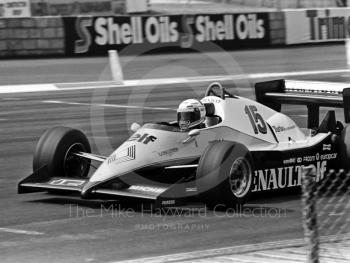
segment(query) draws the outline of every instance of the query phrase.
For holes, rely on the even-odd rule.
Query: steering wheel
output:
[[[235,96],[227,91],[225,89],[219,82],[215,82],[211,84],[206,91],[205,96],[215,96],[220,98],[224,100],[226,95],[228,95],[228,97],[234,98]],[[216,93],[218,92],[214,90],[218,88],[220,93]]]

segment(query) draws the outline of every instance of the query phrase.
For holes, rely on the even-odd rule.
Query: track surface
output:
[[[86,132],[93,144],[94,152],[106,155],[128,137],[127,127],[135,120],[141,122],[175,119],[175,114],[172,110],[141,109],[101,106],[101,104],[175,108],[181,100],[203,95],[205,88],[199,85],[188,85],[181,87],[166,85],[154,87],[140,87],[133,89],[88,90],[5,95],[0,98],[0,212],[0,262],[91,262],[112,261],[229,246],[290,239],[302,237],[301,208],[299,195],[268,197],[248,204],[245,213],[231,213],[207,211],[200,205],[190,206],[195,210],[175,210],[166,215],[151,212],[145,208],[132,206],[128,211],[126,206],[116,207],[109,203],[79,201],[39,194],[16,196],[16,183],[31,172],[32,155],[37,141],[46,128],[58,125],[76,127]],[[347,69],[343,45],[304,47],[234,52],[225,54],[217,53],[146,56],[137,58],[121,57],[127,79],[132,79],[253,73],[309,71]],[[107,80],[107,58],[82,58],[76,59],[16,60],[2,61],[0,65],[0,85]],[[297,79],[348,81],[350,74],[327,74],[303,75]],[[305,125],[305,109],[289,107],[285,109],[300,125]],[[235,90],[242,96],[252,96],[251,84],[259,79],[248,79],[237,83],[242,89]],[[83,103],[74,105],[69,102]],[[227,82],[227,86],[235,84]]]

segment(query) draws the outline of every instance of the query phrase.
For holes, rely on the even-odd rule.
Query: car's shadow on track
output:
[[[50,196],[45,198],[43,195],[43,198],[32,200],[26,201],[33,203],[41,203],[57,205],[61,205],[68,206],[66,205],[79,206],[83,208],[98,209],[114,206],[114,209],[117,209],[123,210],[128,209],[132,209],[137,212],[138,211],[146,211],[155,208],[153,203],[142,202],[131,200],[95,200],[81,199],[78,197],[71,196],[73,197]]]
[[[132,211],[141,214],[152,214],[156,213],[160,215],[171,216],[184,216],[188,215],[202,217],[204,213],[207,216],[222,216],[229,213],[230,217],[245,217],[250,216],[255,217],[267,214],[277,214],[285,216],[296,211],[289,206],[285,206],[284,203],[292,201],[300,201],[300,194],[294,194],[279,196],[267,194],[268,195],[263,195],[259,194],[259,198],[255,196],[252,201],[243,206],[239,206],[228,208],[219,204],[214,207],[207,207],[194,198],[189,200],[186,206],[162,208],[156,207],[153,203],[134,201],[136,200],[86,200],[75,197],[67,197],[53,196],[27,201],[33,203],[40,203],[56,205],[61,205],[75,209],[79,208],[84,209],[91,209],[97,211],[103,211],[112,213],[122,211]]]
[[[32,203],[41,203],[59,205],[78,205],[82,207],[94,209],[98,209],[103,205],[112,205],[117,203],[117,201],[112,201],[90,200],[86,200],[77,198],[61,197],[47,197],[49,198],[44,198],[32,200],[27,201],[27,202]]]
[[[301,203],[302,192],[300,187],[296,187],[298,188],[290,189],[276,190],[272,191],[257,193],[253,193],[251,197],[249,202],[252,203],[260,203],[277,204],[292,201],[300,201]]]

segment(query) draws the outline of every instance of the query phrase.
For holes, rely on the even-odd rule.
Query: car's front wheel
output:
[[[248,149],[240,143],[227,141],[219,141],[210,144],[204,152],[200,160],[197,172],[197,187],[200,199],[207,205],[212,208],[219,207],[232,207],[237,208],[247,202],[252,190],[253,184],[253,162],[252,157]]]
[[[45,166],[46,166],[51,177],[59,177],[82,178],[86,177],[89,174],[90,162],[77,156],[73,153],[83,152],[90,153],[91,149],[88,139],[81,131],[75,129],[63,127],[55,127],[46,131],[41,137],[38,143],[34,154],[33,165],[33,170],[35,171]]]

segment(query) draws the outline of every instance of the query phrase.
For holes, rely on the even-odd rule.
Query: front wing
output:
[[[95,188],[89,196],[89,199],[105,199],[105,198],[118,200],[121,199],[136,199],[149,202],[150,201],[154,203],[155,208],[179,206],[184,205],[186,201],[186,189],[180,184],[186,179],[181,179],[174,184],[166,186],[162,185],[156,185],[134,184],[122,189],[104,188]],[[22,181],[18,185],[18,193],[21,194],[37,192],[49,192],[62,195],[80,195],[84,187],[89,181],[87,178],[85,179],[61,177],[50,177],[46,166],[44,166]]]

